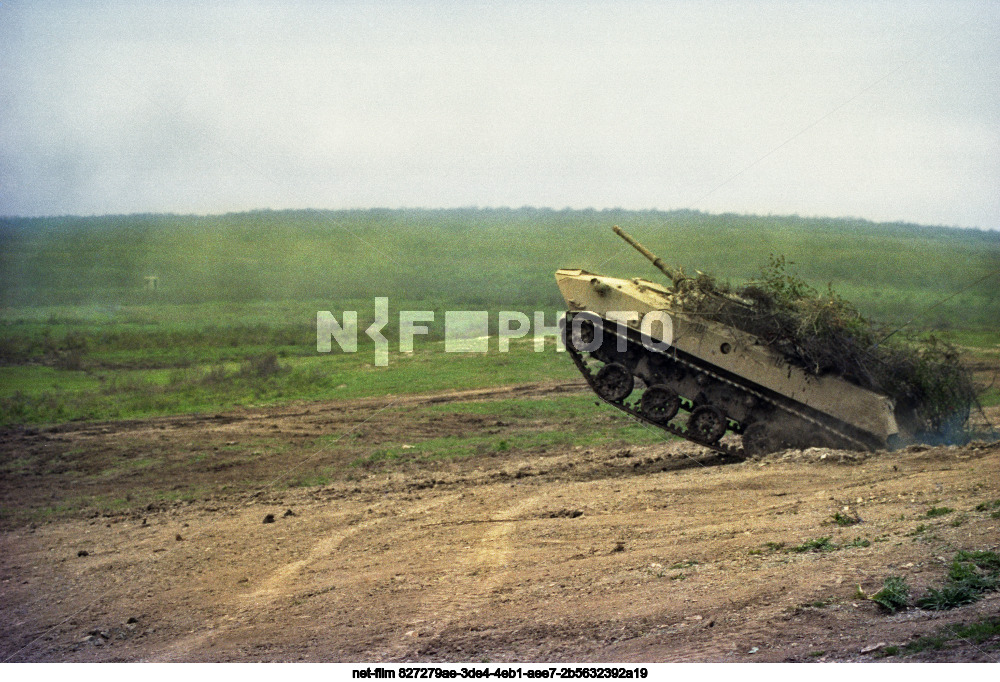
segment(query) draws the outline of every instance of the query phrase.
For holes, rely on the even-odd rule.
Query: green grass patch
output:
[[[412,354],[391,353],[389,367],[374,367],[372,349],[354,354],[282,358],[274,353],[250,354],[234,362],[159,369],[123,369],[88,372],[63,370],[42,366],[20,366],[0,367],[0,385],[9,391],[0,395],[0,425],[46,423],[79,420],[121,419],[218,410],[240,405],[270,405],[296,400],[348,399],[375,396],[483,388],[542,380],[570,380],[579,376],[567,354],[555,352],[551,341],[545,353],[536,353],[529,343],[513,343],[509,353],[491,352],[483,355],[444,353],[441,341],[418,345]],[[513,403],[499,407],[515,414],[553,416],[557,407],[540,405],[527,408]]]
[[[0,473],[9,476],[26,474],[35,467],[36,461],[34,457],[26,456],[19,456],[7,461],[0,462]]]
[[[318,487],[325,486],[334,480],[334,473],[321,472],[294,477],[287,482],[286,486],[290,488],[295,487]]]
[[[69,515],[78,515],[88,512],[93,515],[113,515],[136,507],[136,500],[124,496],[113,494],[89,495],[82,494],[63,498],[56,503],[33,509],[17,509],[12,516],[22,521],[46,522]]]
[[[937,651],[945,649],[947,645],[953,638],[945,634],[938,634],[921,637],[907,644],[903,650],[905,654],[915,654],[927,651]]]
[[[946,515],[952,513],[954,509],[946,507],[933,507],[928,509],[924,516],[930,518],[934,518]]]
[[[967,624],[963,624],[948,626],[947,629],[958,639],[971,641],[976,644],[981,644],[989,640],[1000,636],[1000,617],[993,617],[979,622]]]
[[[815,538],[807,540],[801,544],[796,546],[790,547],[788,551],[796,553],[817,552],[825,552],[837,549],[837,546],[831,542],[832,536],[824,536],[826,537]]]
[[[1000,617],[990,617],[974,623],[949,625],[941,627],[935,634],[921,637],[900,648],[894,647],[896,653],[911,655],[927,651],[938,651],[946,649],[952,643],[971,643],[978,646],[1000,636]]]
[[[113,478],[134,471],[150,468],[159,464],[157,459],[150,457],[137,457],[122,460],[110,467],[101,471],[96,477],[101,478]]]
[[[972,551],[963,550],[956,553],[955,560],[959,562],[966,562],[974,564],[978,568],[983,570],[1000,571],[1000,555],[996,552],[988,550]]]

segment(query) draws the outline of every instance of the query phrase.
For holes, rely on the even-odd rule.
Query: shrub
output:
[[[945,507],[932,507],[926,512],[926,516],[930,518],[946,515],[955,511],[951,508]]]
[[[285,372],[286,368],[279,364],[276,353],[271,352],[261,354],[247,357],[241,364],[240,373],[243,376],[258,378],[268,378]]]

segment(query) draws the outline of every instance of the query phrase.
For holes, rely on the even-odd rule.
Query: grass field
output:
[[[551,351],[536,354],[527,339],[513,343],[511,353],[478,354],[442,353],[444,310],[482,310],[543,311],[552,325],[562,304],[552,274],[559,267],[581,267],[610,275],[661,277],[644,259],[611,234],[609,227],[618,223],[670,263],[739,283],[756,275],[772,253],[784,255],[797,274],[821,291],[829,285],[867,314],[891,326],[913,321],[908,329],[938,335],[981,353],[986,363],[1000,340],[1000,278],[988,276],[1000,269],[1000,234],[981,231],[793,217],[715,216],[694,212],[558,211],[529,209],[316,212],[312,211],[259,212],[209,217],[161,215],[0,220],[0,404],[2,425],[136,417],[303,399],[346,398],[568,378],[576,374],[568,357]],[[401,310],[434,310],[435,320],[412,354],[399,353],[393,324],[386,329],[393,351],[388,368],[376,368],[370,339],[360,333],[358,354],[316,352],[316,311],[357,310],[360,330],[372,322],[375,296],[389,297],[390,320]],[[145,278],[156,276],[155,291]]]

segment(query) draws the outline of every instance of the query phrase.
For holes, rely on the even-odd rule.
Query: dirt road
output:
[[[677,441],[638,447],[540,449],[487,453],[458,460],[406,461],[391,467],[347,467],[331,480],[288,488],[297,467],[317,458],[346,462],[371,445],[404,432],[416,440],[484,429],[519,428],[480,414],[446,414],[430,419],[419,407],[441,401],[491,401],[514,396],[543,396],[584,390],[575,383],[534,385],[446,395],[238,410],[231,413],[9,431],[0,446],[7,473],[0,491],[5,513],[0,570],[2,585],[0,659],[15,661],[643,661],[1000,660],[1000,640],[951,639],[938,650],[884,658],[886,652],[952,624],[978,622],[1000,613],[1000,593],[948,612],[908,609],[891,615],[856,592],[875,592],[889,575],[905,576],[915,596],[940,583],[956,550],[1000,550],[1000,522],[990,505],[1000,497],[1000,443],[928,448],[870,455],[822,450],[793,451],[729,465],[694,445]],[[121,509],[58,510],[62,499],[125,494]],[[274,484],[242,488],[239,481],[271,475]],[[182,486],[198,493],[176,500],[166,493]],[[859,523],[838,526],[836,514]],[[30,519],[10,510],[35,509]]]

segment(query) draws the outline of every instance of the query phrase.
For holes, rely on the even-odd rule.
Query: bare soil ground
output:
[[[1000,592],[967,606],[939,613],[911,608],[892,615],[857,595],[858,586],[872,594],[890,574],[904,576],[917,594],[940,583],[956,550],[1000,549],[1000,519],[975,507],[1000,498],[1000,442],[864,454],[824,450],[789,451],[742,463],[722,463],[716,455],[683,441],[628,448],[555,448],[368,467],[347,464],[381,442],[522,428],[482,414],[442,413],[431,416],[420,407],[447,401],[484,401],[585,391],[581,383],[528,385],[489,391],[239,410],[223,414],[14,430],[0,435],[0,456],[8,469],[0,488],[4,516],[0,562],[0,659],[12,661],[646,661],[1000,660],[1000,641],[950,641],[943,649],[882,659],[885,648],[938,632],[947,624],[978,622],[1000,612]],[[320,460],[347,473],[315,485],[287,486],[299,470]],[[104,496],[123,496],[122,508],[59,507],[63,501]],[[791,548],[825,536],[836,549],[796,552]],[[831,517],[836,513],[861,519],[857,525],[838,526]],[[929,518],[930,507],[949,507],[951,512]],[[171,499],[170,491],[198,491]]]

